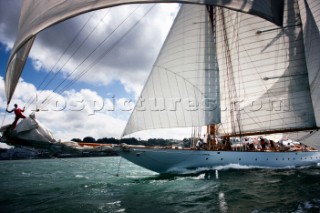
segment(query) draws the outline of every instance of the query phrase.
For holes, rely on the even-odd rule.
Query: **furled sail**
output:
[[[156,61],[135,108],[128,122],[123,134],[126,135],[140,130],[162,128],[185,127],[200,126],[212,123],[220,123],[219,91],[218,74],[218,69],[214,45],[215,45],[211,21],[206,6],[184,5],[179,12]]]
[[[299,0],[299,7],[302,20],[304,44],[306,55],[306,61],[308,69],[309,82],[313,106],[315,114],[316,122],[317,126],[320,127],[320,62],[319,58],[320,52],[320,1],[316,0]]]
[[[284,13],[284,28],[276,28],[271,24],[259,18],[221,8],[217,8],[217,47],[220,76],[222,117],[221,132],[231,135],[237,135],[253,133],[267,133],[316,128],[315,118],[308,80],[308,73],[303,42],[301,22],[298,16],[299,12],[297,2],[288,0],[285,4]]]
[[[71,17],[90,11],[103,8],[119,5],[133,3],[166,3],[175,2],[217,5],[232,9],[238,11],[249,13],[262,17],[279,25],[282,25],[282,10],[283,0],[279,0],[275,1],[271,0],[253,0],[249,1],[245,0],[182,0],[175,1],[163,0],[98,0],[94,1],[82,0],[58,0],[54,1],[50,0],[25,0],[22,7],[17,37],[12,50],[7,67],[5,83],[6,90],[6,94],[9,104],[26,60],[35,37],[38,33],[46,28]]]

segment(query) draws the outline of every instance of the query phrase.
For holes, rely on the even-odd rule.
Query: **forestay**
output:
[[[273,22],[279,25],[282,23],[282,7],[283,1],[281,0],[274,1],[270,0],[253,0],[249,1],[245,0],[181,0],[174,1],[164,0],[98,0],[94,1],[82,0],[29,0],[24,0],[22,6],[17,37],[15,42],[8,62],[5,82],[6,94],[8,102],[9,103],[19,79],[26,59],[28,55],[34,39],[37,34],[48,27],[72,17],[89,11],[118,5],[134,3],[164,3],[162,2],[171,3],[175,2],[205,4],[218,5],[235,10],[257,15]]]

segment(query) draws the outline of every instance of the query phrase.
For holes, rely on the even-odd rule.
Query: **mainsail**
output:
[[[306,62],[308,70],[309,81],[312,100],[312,102],[316,117],[316,123],[319,128],[320,124],[320,66],[320,62],[319,58],[320,50],[320,2],[316,0],[299,0],[299,7],[302,20],[304,44],[306,56]]]
[[[279,27],[259,17],[237,12],[224,8],[213,7],[209,9],[203,6],[184,5],[178,15],[148,79],[137,105],[132,114],[124,131],[124,135],[145,129],[200,126],[210,124],[220,124],[219,132],[226,135],[243,135],[276,133],[315,129],[319,128],[320,110],[319,112],[320,88],[319,60],[314,59],[319,53],[320,38],[318,25],[319,21],[319,10],[310,10],[311,5],[316,8],[320,7],[320,1],[289,1],[285,1],[283,27]],[[172,99],[177,100],[178,96],[183,100],[174,102],[174,110],[165,104]],[[151,100],[157,100],[158,108],[153,108]]]
[[[12,50],[7,67],[5,83],[6,89],[6,95],[9,103],[12,97],[14,91],[17,84],[34,39],[37,34],[48,27],[72,17],[83,13],[95,10],[118,5],[137,3],[176,3],[178,2],[185,3],[204,4],[221,6],[238,11],[257,15],[280,25],[282,24],[282,10],[283,0],[279,0],[275,1],[271,0],[253,0],[249,1],[245,0],[182,0],[175,1],[165,0],[98,0],[94,1],[82,0],[54,0],[24,0],[22,6],[17,37]]]
[[[230,135],[241,134],[287,131],[310,128],[311,129],[316,127],[313,107],[311,97],[303,41],[302,29],[297,2],[289,1],[285,4],[284,13],[284,26],[281,28],[276,27],[272,24],[261,19],[247,14],[237,13],[227,9],[217,8],[217,45],[221,87],[222,121],[221,128],[223,132]]]

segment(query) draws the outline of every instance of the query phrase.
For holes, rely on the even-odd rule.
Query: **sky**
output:
[[[12,109],[14,103],[26,108],[25,115],[28,115],[36,109],[41,109],[36,114],[37,119],[53,132],[54,137],[63,141],[90,136],[95,138],[112,137],[120,138],[124,128],[136,101],[151,70],[154,62],[176,15],[179,8],[179,4],[146,4],[144,5],[131,5],[114,7],[110,9],[99,10],[78,16],[55,25],[39,33],[36,38],[23,71],[20,81],[8,108]],[[0,0],[0,118],[1,126],[12,123],[14,115],[5,112],[7,100],[4,91],[4,80],[7,63],[16,36],[22,0]],[[183,139],[191,134],[189,129],[161,130],[139,132],[130,136],[143,139],[159,137]]]

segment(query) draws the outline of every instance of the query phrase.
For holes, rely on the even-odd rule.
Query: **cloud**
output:
[[[0,39],[1,43],[5,44],[8,50],[12,48],[17,32],[19,20],[19,16],[21,7],[21,0],[12,0],[8,1],[0,1]]]
[[[67,91],[61,95],[53,93],[50,91],[37,91],[33,85],[22,80],[20,80],[12,101],[12,107],[10,104],[9,109],[13,108],[13,104],[16,103],[21,107],[25,106],[27,107],[25,115],[28,115],[39,107],[41,111],[36,113],[37,119],[47,127],[52,130],[56,139],[69,140],[76,137],[78,138],[82,138],[89,135],[96,138],[107,137],[115,137],[119,138],[126,124],[126,120],[118,118],[116,113],[105,108],[102,110],[94,111],[93,101],[108,103],[109,105],[105,107],[110,107],[110,100],[104,100],[94,91],[87,89],[83,89],[77,92],[73,90]],[[4,84],[2,76],[0,79],[0,91],[1,109],[4,110],[5,102],[5,95],[2,89]],[[14,114],[10,114],[4,118],[4,125],[12,122],[14,118]],[[80,108],[71,105],[76,101],[82,101],[83,106]],[[49,97],[55,97],[50,100],[52,100],[49,104],[43,103],[44,97]],[[30,97],[32,101],[37,96],[38,100],[31,104]]]
[[[173,139],[177,139],[182,140],[182,139],[191,137],[192,129],[193,128],[174,128],[170,129],[165,129],[147,130],[143,131],[134,133],[126,137],[132,137],[139,138],[143,140],[146,140],[150,138],[156,138]]]
[[[60,95],[48,90],[42,91],[37,91],[33,84],[28,83],[21,79],[15,93],[9,109],[13,108],[13,104],[16,103],[21,107],[26,106],[27,108],[24,114],[27,115],[39,108],[41,111],[36,113],[37,119],[53,132],[55,138],[65,141],[75,138],[83,138],[87,136],[91,136],[95,138],[111,137],[120,138],[133,106],[126,98],[112,99],[104,99],[94,91],[87,89],[82,89],[79,91],[69,90]],[[191,131],[188,127],[187,129],[173,129],[153,130],[143,131],[131,135],[142,139],[153,138],[176,138],[181,139],[189,136]],[[1,109],[5,110],[5,96],[3,88],[4,82],[0,75],[0,95]],[[11,123],[14,119],[14,114],[7,114],[4,121],[4,125]],[[51,100],[50,103],[44,102],[49,96]],[[37,100],[32,103],[30,102],[37,97]]]
[[[62,72],[64,77],[77,78],[81,77],[79,81],[106,86],[115,81],[121,82],[126,92],[131,93],[137,98],[148,75],[175,16],[178,8],[178,4],[147,4],[137,5],[135,4],[115,7],[108,9],[100,10],[78,16],[48,28],[37,35],[36,39],[29,55],[33,61],[33,65],[36,70],[45,71]],[[11,48],[16,36],[19,19],[19,14],[21,6],[21,0],[12,0],[10,1],[0,1],[0,42],[6,45],[7,49]],[[153,7],[150,13],[141,19],[151,7]],[[126,32],[133,27],[137,22],[138,24],[125,36]]]
[[[35,70],[42,72],[56,72],[60,71],[65,78],[70,75],[74,78],[82,76],[79,81],[95,85],[107,86],[114,81],[120,82],[122,86],[127,93],[128,97],[103,97],[95,91],[84,88],[77,91],[69,89],[61,94],[54,93],[50,88],[40,89],[35,87],[32,82],[26,82],[21,78],[13,98],[12,104],[16,103],[20,106],[28,106],[25,114],[27,115],[37,108],[42,110],[35,116],[46,126],[53,131],[55,138],[65,140],[69,140],[75,137],[80,138],[91,136],[96,138],[105,137],[120,137],[131,111],[124,110],[130,105],[124,105],[132,95],[138,97],[164,40],[175,16],[178,8],[178,4],[157,4],[144,18],[140,20],[152,6],[151,4],[139,5],[128,5],[92,12],[73,18],[49,28],[38,34],[29,56],[32,60],[32,65]],[[11,0],[9,1],[0,1],[0,42],[5,45],[8,51],[12,46],[16,36],[21,4],[21,0]],[[137,137],[153,137],[176,138],[186,134],[170,130],[155,135],[149,131],[137,133]],[[3,115],[6,104],[6,99],[4,93],[4,79],[0,74],[0,108]],[[7,115],[3,124],[11,123],[13,119],[13,114]],[[53,100],[48,104],[40,104],[48,97]],[[139,23],[125,37],[124,35],[135,23]],[[124,21],[130,13],[135,10],[134,14]],[[31,102],[36,96],[38,101]],[[79,35],[80,29],[86,25]]]
[[[131,5],[121,6],[110,9],[101,10],[73,18],[41,32],[37,37],[30,53],[30,57],[35,61],[34,65],[36,69],[43,68],[42,71],[50,71],[54,67],[53,72],[59,71],[64,73],[64,77],[77,78],[81,76],[80,81],[102,85],[109,85],[112,81],[117,81],[121,82],[127,93],[133,93],[136,98],[139,95],[143,85],[150,71],[167,33],[171,25],[177,9],[177,5],[169,4],[163,4],[155,5],[149,14],[142,18],[153,5],[146,4],[144,5]],[[80,33],[80,30],[84,25],[85,27]],[[136,27],[132,27],[137,23]],[[63,57],[60,56],[64,53]]]

